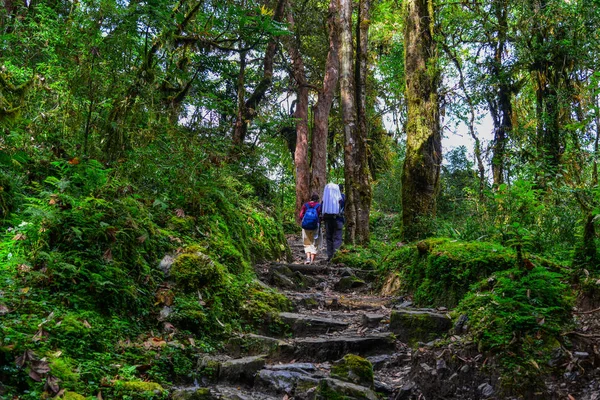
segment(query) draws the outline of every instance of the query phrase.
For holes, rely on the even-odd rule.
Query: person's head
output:
[[[319,195],[315,193],[312,193],[312,194],[310,198],[310,202],[311,201],[315,202],[319,200]]]

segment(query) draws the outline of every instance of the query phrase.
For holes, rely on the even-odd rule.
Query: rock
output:
[[[493,387],[489,384],[488,383],[484,383],[478,386],[478,390],[482,397],[484,398],[488,398],[492,396],[494,392],[494,391]]]
[[[390,317],[390,330],[395,333],[400,341],[413,344],[419,341],[429,341],[439,337],[448,332],[452,325],[451,320],[444,315],[426,311],[410,310],[393,310]]]
[[[346,400],[378,400],[376,393],[371,389],[348,382],[346,382],[334,379],[325,379],[321,381],[317,390],[317,399],[327,400],[339,398]]]
[[[413,302],[411,301],[405,300],[407,301],[404,301],[395,307],[395,308],[399,309],[412,307],[413,306]]]
[[[395,400],[408,400],[415,394],[416,388],[417,386],[415,382],[410,381],[406,383],[400,388],[396,397]]]
[[[347,292],[353,289],[359,288],[365,285],[365,281],[354,276],[347,276],[341,278],[335,285],[335,290],[342,292]]]
[[[282,289],[290,289],[288,290],[296,289],[296,283],[292,279],[277,271],[272,271],[270,279],[270,283],[275,286]]]
[[[280,348],[279,354],[279,358],[293,358],[299,360],[310,360],[314,362],[318,362],[339,359],[349,353],[357,354],[363,356],[372,353],[382,353],[386,351],[393,351],[394,347],[394,341],[393,336],[389,333],[383,333],[364,336],[352,336],[305,338],[295,340]]]
[[[573,356],[578,359],[585,359],[589,358],[589,353],[587,352],[572,352]]]
[[[198,388],[194,387],[192,388],[187,388],[177,389],[172,392],[171,397],[174,400],[215,400],[217,399],[211,392],[209,388]]]
[[[173,263],[175,259],[170,255],[165,255],[159,264],[159,268],[162,270],[165,275],[165,276],[169,276],[171,266]]]
[[[456,335],[460,335],[464,333],[465,333],[467,327],[468,317],[465,313],[459,316],[459,317],[455,322],[453,330]]]
[[[363,315],[361,319],[361,323],[363,326],[372,327],[377,327],[380,323],[385,317],[386,316],[382,314],[368,313],[363,314]]]
[[[294,336],[297,336],[313,334],[319,334],[342,330],[348,327],[349,323],[328,318],[302,314],[283,312],[278,314],[282,321],[290,326]]]
[[[286,394],[292,396],[297,387],[308,388],[318,386],[319,380],[312,377],[306,372],[300,372],[288,370],[279,370],[261,369],[257,375],[255,382],[255,386],[265,388],[272,392],[279,394]]]
[[[369,361],[359,356],[352,354],[347,354],[340,360],[334,362],[331,368],[331,377],[356,384],[362,386],[372,388],[374,384],[373,373],[373,366]]]
[[[229,354],[235,357],[239,357],[243,354],[249,356],[264,354],[272,354],[276,352],[281,343],[280,339],[254,334],[247,334],[240,337],[231,338],[225,346]]]
[[[224,381],[236,383],[243,382],[252,382],[256,373],[264,367],[265,363],[265,356],[251,356],[242,358],[229,360],[222,363],[221,364],[218,376],[219,381]]]
[[[277,371],[280,370],[287,370],[299,372],[309,373],[316,372],[317,368],[314,364],[310,363],[289,363],[287,364],[279,364],[267,365],[266,368]]]
[[[158,320],[160,321],[164,321],[168,319],[171,314],[172,310],[172,308],[168,306],[164,306],[161,310],[159,314]]]
[[[388,354],[381,354],[383,355],[379,355],[368,357],[366,358],[370,361],[372,365],[374,370],[378,370],[384,368],[390,361],[392,357]]]
[[[378,393],[382,393],[389,396],[390,395],[394,392],[394,388],[387,384],[383,382],[375,380],[374,383],[373,389]]]
[[[308,288],[316,286],[319,282],[317,279],[311,276],[304,275],[304,274],[299,272],[295,272],[293,280],[295,281],[299,289],[300,288]]]
[[[342,276],[343,277],[355,276],[354,272],[351,268],[345,267],[338,270],[338,275]]]

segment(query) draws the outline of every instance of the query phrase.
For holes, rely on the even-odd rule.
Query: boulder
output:
[[[265,363],[265,356],[253,356],[229,360],[221,363],[218,377],[219,381],[224,381],[236,383],[245,382],[252,383],[256,374],[256,373],[264,367]]]
[[[340,360],[334,362],[331,368],[331,377],[345,381],[372,388],[374,384],[373,371],[373,366],[368,360],[353,354],[347,354]]]
[[[343,330],[348,327],[349,323],[333,319],[303,314],[291,313],[287,312],[283,312],[278,314],[282,321],[290,326],[291,329],[294,336],[298,336],[314,334],[319,334]]]
[[[427,311],[411,310],[395,310],[391,312],[390,323],[390,330],[397,335],[398,339],[405,343],[427,342],[440,337],[449,331],[452,326],[451,320],[445,315]]]
[[[336,379],[325,379],[320,382],[317,392],[316,399],[325,400],[336,399],[338,398],[348,400],[378,400],[378,397],[374,391],[369,388],[361,386],[348,382],[341,381]]]

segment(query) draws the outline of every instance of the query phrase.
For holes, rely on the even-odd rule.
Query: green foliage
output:
[[[497,244],[480,242],[464,242],[447,239],[428,239],[417,244],[401,247],[387,255],[383,267],[384,271],[400,271],[405,289],[414,293],[414,299],[417,304],[424,306],[439,306],[454,307],[469,290],[470,285],[496,271],[511,269],[515,266],[516,259],[515,252]]]
[[[204,254],[199,252],[195,253],[185,253],[178,256],[171,267],[170,273],[178,288],[192,293],[207,286],[217,286],[221,284],[224,278],[224,268],[220,265],[212,261],[209,257]]]
[[[574,299],[568,286],[563,282],[564,276],[541,267],[536,267],[531,270],[513,269],[497,272],[473,286],[473,291],[465,296],[456,309],[457,314],[465,313],[469,319],[470,334],[478,341],[481,350],[494,354],[502,371],[502,384],[514,390],[532,390],[543,384],[542,377],[549,370],[548,363],[553,351],[560,347],[562,340],[561,333],[571,322],[571,311]]]

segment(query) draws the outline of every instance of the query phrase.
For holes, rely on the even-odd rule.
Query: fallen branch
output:
[[[581,333],[574,331],[570,331],[572,332],[567,332],[562,334],[562,336],[570,335],[574,335],[587,338],[600,338],[600,335],[592,334],[587,334]]]
[[[595,308],[597,309],[594,309],[586,311],[575,311],[574,314],[591,314],[600,311],[600,308]]]

